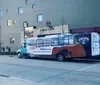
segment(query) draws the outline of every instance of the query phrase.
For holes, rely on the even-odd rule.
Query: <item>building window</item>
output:
[[[25,4],[28,4],[28,0],[25,0]]]
[[[22,14],[23,12],[23,7],[19,7],[18,10],[18,14]]]
[[[35,8],[35,4],[34,5],[33,3],[32,8]]]
[[[6,9],[6,13],[7,12],[10,10]]]
[[[10,26],[12,25],[12,20],[7,20],[7,25]]]
[[[43,14],[39,14],[37,17],[37,21],[39,22],[43,22]]]
[[[3,10],[0,10],[0,16],[3,16]]]
[[[26,28],[28,27],[28,22],[26,21],[24,22],[23,23],[23,27]]]
[[[14,19],[13,24],[16,24],[16,21]]]
[[[10,44],[14,44],[15,40],[15,38],[10,38]]]

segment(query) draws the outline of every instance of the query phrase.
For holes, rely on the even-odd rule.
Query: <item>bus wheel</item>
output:
[[[64,61],[65,59],[65,58],[64,54],[59,54],[58,53],[57,58],[59,61]]]
[[[21,53],[18,53],[17,56],[18,58],[22,58]]]

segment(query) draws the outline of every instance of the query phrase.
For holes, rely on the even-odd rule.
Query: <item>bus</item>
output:
[[[27,53],[25,54],[29,54],[29,57],[34,57],[49,58],[55,58],[59,60],[60,61],[64,61],[66,59],[81,58],[97,58],[95,57],[100,55],[100,37],[98,33],[93,32],[91,33],[84,33],[72,34],[68,33],[64,34],[51,35],[43,37],[35,38],[28,38],[26,41],[26,48],[27,52],[26,50]]]

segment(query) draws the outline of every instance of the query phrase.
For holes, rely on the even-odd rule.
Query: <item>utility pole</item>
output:
[[[62,33],[64,33],[64,26],[63,28],[64,24],[64,15],[62,15]]]

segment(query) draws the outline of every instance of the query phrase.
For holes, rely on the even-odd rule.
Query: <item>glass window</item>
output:
[[[15,38],[10,38],[10,44],[14,44],[15,40]]]
[[[32,8],[35,8],[35,4],[34,5],[33,3]]]
[[[70,45],[74,44],[74,37],[71,35],[66,35],[64,38],[64,45]]]
[[[51,46],[50,39],[44,39],[44,46]]]
[[[71,36],[69,36],[69,45],[75,44],[74,43],[74,38]]]
[[[0,16],[3,16],[3,10],[0,10]]]
[[[25,0],[25,4],[28,4],[28,0]]]
[[[29,46],[33,46],[36,47],[37,46],[37,42],[34,38],[33,40],[28,40],[27,43]]]
[[[43,47],[43,39],[37,39],[37,47]]]
[[[7,25],[10,26],[12,25],[12,20],[7,20]]]
[[[51,41],[51,46],[57,46],[58,44],[58,38],[53,38],[49,41]]]
[[[19,7],[18,10],[18,14],[22,14],[23,12],[23,7]]]
[[[39,14],[37,17],[37,21],[39,22],[43,22],[43,14]]]
[[[6,13],[7,12],[10,10],[6,9]]]
[[[16,21],[14,19],[13,24],[16,24]]]
[[[64,37],[59,37],[59,41],[58,39],[59,45],[64,45],[64,42],[67,42],[65,41],[64,40]]]
[[[24,22],[23,23],[23,27],[26,28],[28,27],[28,22],[26,21]]]

